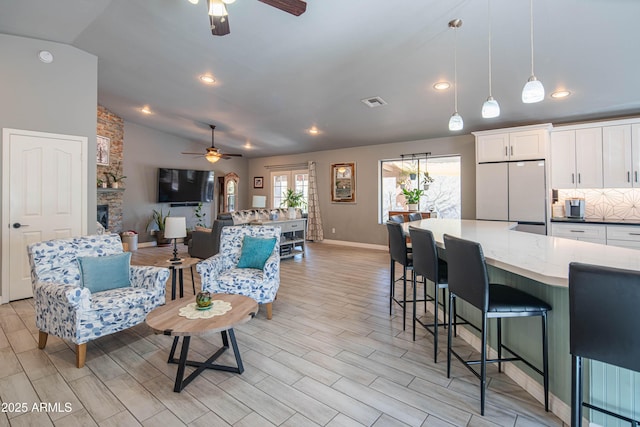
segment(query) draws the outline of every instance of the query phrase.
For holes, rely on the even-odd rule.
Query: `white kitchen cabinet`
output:
[[[638,249],[640,249],[640,226],[610,225],[606,225],[607,245]]]
[[[606,235],[606,226],[598,224],[558,223],[551,223],[551,235],[555,237],[559,237],[602,244],[606,244],[607,240]]]
[[[547,155],[548,137],[550,124],[527,126],[516,128],[477,132],[472,133],[476,136],[476,157],[477,163],[529,160],[537,160],[546,159]]]
[[[620,126],[607,126],[602,128],[603,142],[603,182],[605,188],[629,188],[634,186],[634,177],[636,183],[638,178],[638,172],[636,167],[634,169],[631,125],[622,125]]]
[[[603,188],[603,168],[602,131],[601,127],[558,131],[551,132],[551,182],[552,188],[568,189],[573,188]]]

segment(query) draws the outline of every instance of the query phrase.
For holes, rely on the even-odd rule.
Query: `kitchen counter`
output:
[[[443,247],[443,233],[478,242],[482,245],[491,282],[508,284],[548,302],[553,308],[548,317],[551,408],[565,423],[569,423],[571,388],[571,359],[569,349],[569,320],[568,271],[570,262],[580,262],[636,270],[640,270],[640,251],[580,241],[522,232],[511,230],[517,224],[512,222],[435,219],[426,219],[403,224],[405,231],[410,225],[431,230],[441,251]],[[589,387],[585,389],[585,398],[600,398],[603,390],[619,396],[633,396],[636,391],[635,384],[640,383],[640,374],[598,362],[592,362],[587,372]],[[504,342],[539,366],[542,362],[539,339],[541,326],[537,318],[510,319],[508,328],[503,328]],[[504,372],[534,396],[542,397],[541,377],[523,364],[505,364]],[[458,314],[477,325],[481,320],[478,310],[466,303],[458,304]],[[470,342],[478,339],[464,329],[462,333]],[[490,347],[497,348],[495,334],[490,333]],[[634,411],[625,402],[620,406],[624,410]],[[604,369],[608,374],[603,377]],[[446,258],[446,249],[442,255]]]
[[[465,239],[479,242],[482,246],[487,264],[498,268],[547,285],[563,287],[568,287],[568,271],[570,262],[579,262],[640,271],[640,251],[636,250],[529,233],[510,230],[518,224],[511,222],[438,219],[424,219],[402,225],[407,233],[409,225],[431,230],[438,246],[444,248],[443,234],[448,234]]]
[[[636,225],[640,226],[640,220],[632,220],[610,219],[584,219],[561,217],[552,217],[550,222],[567,223],[595,224],[614,225]]]

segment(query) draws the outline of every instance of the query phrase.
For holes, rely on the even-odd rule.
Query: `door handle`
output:
[[[634,173],[634,177],[636,184],[638,181],[638,173],[636,170]]]
[[[581,175],[582,174],[578,173],[578,182],[580,185],[581,181]]]
[[[508,156],[508,148],[507,146],[503,147],[505,148],[505,157]]]
[[[586,231],[582,230],[575,230],[571,229],[570,232],[575,233],[583,233]]]
[[[575,184],[575,173],[572,173],[571,175],[572,179],[571,177],[572,184]]]
[[[513,156],[513,146],[510,146],[510,156]]]
[[[17,229],[23,227],[28,227],[29,225],[18,223],[20,222],[16,222],[11,225],[14,229]]]
[[[627,175],[627,182],[631,182],[630,177],[630,173],[628,170]]]

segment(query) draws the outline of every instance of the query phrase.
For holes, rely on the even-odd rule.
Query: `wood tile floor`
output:
[[[394,308],[394,316],[388,316],[388,253],[381,251],[309,243],[306,256],[282,261],[280,291],[273,308],[273,320],[267,321],[262,310],[255,319],[235,329],[246,371],[241,375],[207,370],[181,393],[172,392],[176,366],[166,363],[172,339],[152,333],[145,324],[88,343],[86,367],[75,369],[73,347],[52,336],[45,350],[38,350],[32,300],[23,300],[0,306],[0,426],[191,426],[425,426],[561,426],[561,420],[543,411],[543,407],[508,378],[491,367],[485,417],[479,416],[479,389],[475,377],[457,363],[453,364],[452,379],[447,379],[444,354],[437,365],[432,362],[432,337],[421,330],[413,343],[410,328],[402,332],[401,311]],[[220,333],[192,340],[190,356],[204,358],[220,345]],[[171,248],[143,248],[134,253],[133,263],[150,264],[169,255]],[[191,276],[185,271],[185,299],[192,300]],[[232,356],[226,354],[221,362],[232,362]],[[443,332],[440,343],[447,343]],[[200,284],[196,273],[196,290]]]

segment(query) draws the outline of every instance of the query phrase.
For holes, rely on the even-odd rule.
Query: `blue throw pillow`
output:
[[[250,268],[263,269],[266,262],[273,251],[276,241],[276,237],[268,238],[261,238],[249,236],[244,236],[243,239],[241,254],[237,267],[240,268]]]
[[[131,252],[123,252],[125,253],[105,256],[89,256],[77,258],[82,282],[82,286],[87,288],[93,293],[111,289],[126,287],[130,286],[130,264]]]

